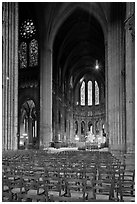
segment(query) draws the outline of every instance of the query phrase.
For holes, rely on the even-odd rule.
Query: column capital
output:
[[[131,31],[132,41],[135,37],[135,15],[133,14],[130,16],[124,21],[125,25],[125,30],[127,30]]]

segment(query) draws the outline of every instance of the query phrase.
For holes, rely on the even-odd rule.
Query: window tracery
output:
[[[19,58],[20,68],[27,68],[27,66],[32,67],[38,66],[38,42],[36,38],[36,29],[33,21],[31,20],[33,19],[27,19],[21,24],[20,31],[20,38],[22,42],[21,43],[19,49]]]
[[[26,20],[22,23],[22,24],[20,28],[20,34],[22,38],[28,39],[35,35],[36,33],[36,29],[34,24],[32,20],[33,19],[28,19]]]

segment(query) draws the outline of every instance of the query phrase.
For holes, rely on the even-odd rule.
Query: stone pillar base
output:
[[[111,147],[109,149],[110,152],[123,163],[125,162],[124,159],[125,159],[124,156],[126,152],[126,148],[124,144],[122,145],[111,145]]]
[[[117,144],[113,145],[110,145],[109,149],[110,151],[111,152],[117,153],[115,152],[120,153],[126,153],[126,148],[125,144]]]
[[[125,160],[126,168],[129,169],[133,169],[131,170],[135,169],[135,154],[133,153],[126,153],[125,156]]]
[[[126,151],[126,150],[123,146],[123,149],[121,145],[121,147],[117,145],[117,149],[115,146],[111,146],[111,148],[109,149],[112,154],[115,154],[113,155],[121,161],[121,162],[126,164],[126,168],[129,169],[135,169],[135,153],[133,149],[131,150],[133,151],[127,152]]]

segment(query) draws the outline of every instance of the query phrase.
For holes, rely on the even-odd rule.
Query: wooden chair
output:
[[[33,180],[32,178],[30,178],[30,182],[26,181],[24,183],[25,193],[18,196],[19,200],[19,201],[32,202],[41,202],[48,201],[47,192],[46,186],[44,181],[42,177],[38,176],[33,176]]]
[[[86,200],[92,199],[94,198],[93,191],[93,182],[91,182],[96,180],[97,172],[96,166],[92,164],[89,165],[87,166],[86,164],[85,169],[84,185],[85,199]]]
[[[11,182],[11,186],[12,190],[11,188],[12,198],[13,203],[15,200],[15,202],[19,201],[19,196],[25,194],[26,190],[24,184],[22,176],[19,177],[21,178],[16,179],[16,177],[14,177],[14,178]]]
[[[135,170],[130,170],[124,169],[126,170],[119,171],[119,178],[117,182],[117,190],[116,188],[117,194],[117,200],[120,201],[131,201],[133,200],[134,202],[135,192]]]
[[[64,176],[63,181],[64,185],[63,187],[64,191],[59,198],[59,201],[70,202],[81,202],[85,200],[85,194],[84,187],[85,179],[84,181],[85,175],[84,170],[83,168],[79,169],[75,168],[70,168],[68,169],[64,169]]]
[[[12,200],[11,186],[10,181],[9,181],[7,176],[6,175],[2,175],[2,201],[5,202],[11,202]]]
[[[43,178],[45,183],[46,188],[48,193],[48,197],[49,201],[58,201],[58,199],[61,195],[62,186],[62,182],[60,174],[60,172],[59,168],[56,167],[55,169],[54,165],[52,168],[51,166],[47,168],[46,169],[47,172]]]
[[[92,180],[93,194],[93,199],[91,199],[92,201],[95,200],[100,202],[115,201],[114,194],[114,185],[113,172],[107,169],[101,168],[99,168],[97,172],[97,174],[96,178]]]
[[[13,201],[12,197],[12,193],[10,192],[2,192],[2,202],[12,202]]]

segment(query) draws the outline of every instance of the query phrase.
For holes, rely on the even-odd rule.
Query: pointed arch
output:
[[[35,143],[37,140],[37,146],[38,144],[38,133],[37,135],[38,127],[38,118],[37,114],[38,114],[36,110],[36,106],[33,100],[29,99],[28,99],[21,105],[20,112],[20,125],[19,123],[20,129],[19,148],[25,148],[30,144],[36,145]]]
[[[82,135],[85,134],[85,122],[83,120],[81,123],[81,133]]]
[[[97,19],[97,20],[101,26],[103,31],[105,42],[107,38],[107,20],[105,15],[100,6],[98,2],[94,3],[85,4],[84,2],[80,2],[82,3],[80,4],[69,2],[69,3],[65,4],[67,3],[64,4],[62,12],[60,12],[55,20],[54,25],[51,30],[51,25],[49,22],[49,28],[47,29],[50,29],[48,38],[49,42],[49,45],[52,47],[54,43],[55,37],[57,34],[60,28],[63,24],[73,13],[79,9],[81,9],[89,13],[91,13],[91,9],[92,11],[92,16]],[[53,9],[53,13],[55,12]],[[63,19],[62,17],[63,15]],[[51,13],[52,15],[52,12]]]

